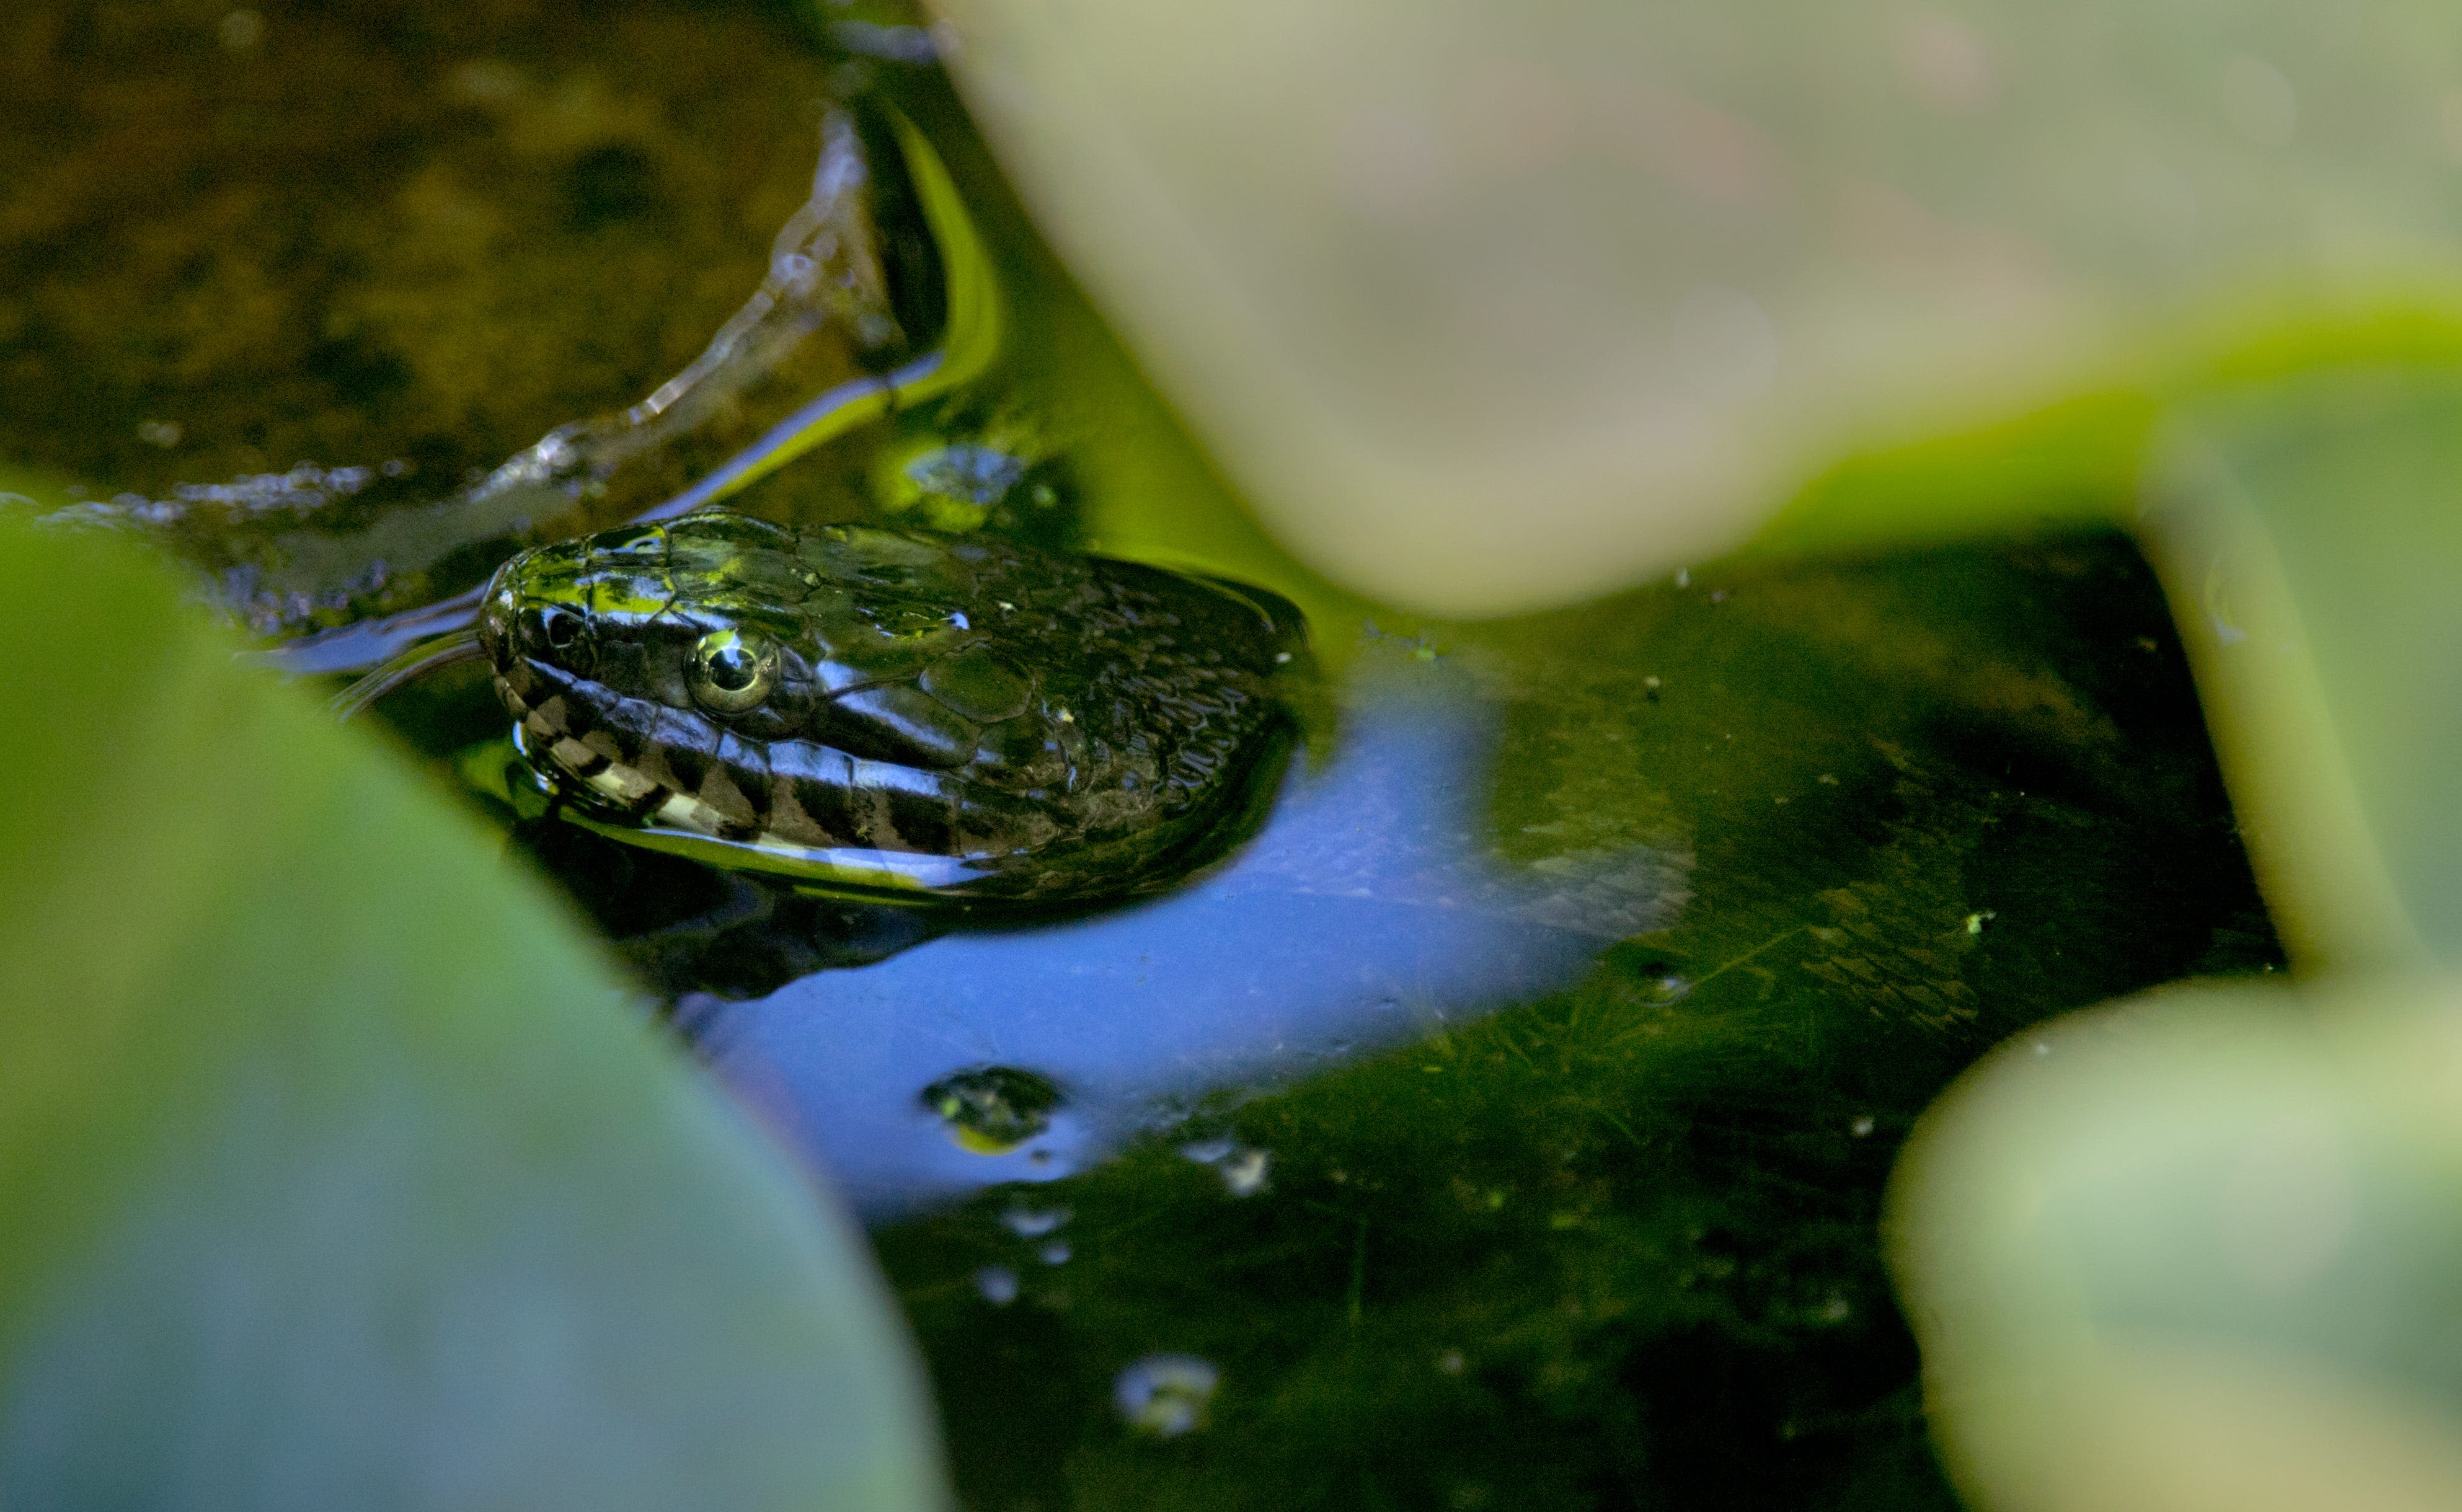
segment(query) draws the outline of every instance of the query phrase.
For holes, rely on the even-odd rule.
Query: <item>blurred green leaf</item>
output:
[[[2443,692],[2462,644],[2462,365],[2451,361],[2343,363],[2261,381],[2217,385],[2174,405],[2149,468],[2147,535],[2166,577],[2259,871],[2288,940],[2310,961],[2408,961],[2451,958],[2462,944],[2462,706]]]
[[[2034,1509],[2423,1508],[2462,1502],[2462,1109],[2451,1093],[2462,1052],[2455,985],[2443,982],[2291,992],[2249,986],[2169,994],[2019,1036],[1929,1112],[1894,1177],[1891,1224],[1894,1269],[1926,1354],[1928,1407],[1952,1472],[1979,1507]]]
[[[55,474],[0,461],[0,511],[55,508],[70,502],[69,484]]]
[[[15,1506],[936,1507],[943,1498],[920,1374],[852,1226],[629,1005],[578,931],[525,881],[488,859],[482,832],[357,732],[343,732],[190,620],[162,574],[104,545],[0,523],[0,701],[15,716],[0,833],[0,1503]]]
[[[1723,551],[1843,458],[1987,425],[2251,340],[2391,306],[2451,313],[2462,205],[2452,193],[2462,72],[2443,11],[2419,0],[2186,10],[2110,1],[1622,6],[1569,0],[1501,9],[1444,0],[1155,8],[1091,0],[1063,11],[1008,0],[937,0],[954,73],[1047,234],[1275,533],[1319,572],[1385,600],[1451,613],[1489,613],[1569,599]]]

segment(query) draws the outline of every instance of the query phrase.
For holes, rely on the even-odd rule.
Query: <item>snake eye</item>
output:
[[[716,712],[740,713],[758,706],[768,695],[776,681],[777,657],[775,649],[760,637],[723,629],[703,636],[695,648],[687,683],[695,701]]]

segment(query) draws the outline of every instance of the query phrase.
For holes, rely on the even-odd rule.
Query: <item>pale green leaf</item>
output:
[[[1890,1224],[1894,1269],[1926,1357],[1927,1411],[1953,1474],[1978,1508],[2057,1512],[2430,1508],[2462,1502],[2462,1107],[2451,1094],[2462,1046],[2456,985],[2446,980],[2407,985],[2213,988],[2177,992],[2020,1034],[1928,1113],[1895,1176]]]
[[[0,524],[0,700],[12,716],[0,855],[0,1506],[931,1508],[942,1501],[933,1434],[917,1366],[850,1222],[640,1014],[564,914],[369,729],[344,731],[191,619],[164,575],[97,540]]]
[[[2462,52],[2443,9],[2415,0],[2203,8],[2116,0],[1622,5],[1572,0],[1495,8],[1453,0],[1034,5],[1016,0],[936,0],[955,75],[1042,227],[1274,532],[1315,569],[1380,599],[1450,612],[1494,612],[1571,598],[1724,551],[1842,458],[1961,431],[2152,376],[2214,348],[2393,304],[2451,311],[2462,231]],[[1972,493],[1986,518],[2030,503]]]

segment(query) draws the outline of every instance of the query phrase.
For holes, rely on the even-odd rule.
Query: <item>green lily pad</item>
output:
[[[2462,638],[2462,608],[2451,588],[2462,569],[2462,528],[2453,507],[2462,473],[2462,364],[2380,361],[2320,368],[2270,380],[2217,387],[2174,405],[2149,470],[2149,533],[2166,578],[2260,873],[2289,940],[2307,960],[2356,964],[2450,960],[2462,945],[2462,716],[2442,691]]]
[[[2253,986],[2178,992],[2020,1035],[1927,1115],[1894,1178],[1892,1262],[1926,1357],[1928,1409],[1952,1473],[1977,1506],[2061,1509],[2425,1507],[2462,1501],[2462,1375],[2452,1364],[2462,1321],[2452,1284],[2462,1252],[2462,1133],[2450,1089],[2461,1048],[2452,982],[2292,990]]]
[[[1170,9],[1091,0],[1060,11],[1012,0],[937,0],[952,69],[1047,234],[1277,535],[1316,570],[1389,602],[1479,614],[1567,600],[1721,551],[1845,456],[1994,422],[2223,344],[2398,299],[2451,311],[2461,112],[2441,12],[2416,0],[2322,11],[2278,3],[2209,13],[2092,0],[2081,5],[1614,5],[1580,0],[1501,9],[1440,0]]]
[[[0,1502],[14,1506],[935,1507],[944,1500],[919,1371],[850,1222],[660,1037],[564,914],[491,854],[482,830],[361,731],[342,732],[180,609],[167,576],[106,545],[0,524],[0,700],[15,716],[0,830]]]

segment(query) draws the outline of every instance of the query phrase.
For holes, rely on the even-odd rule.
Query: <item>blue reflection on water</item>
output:
[[[1319,769],[1296,769],[1256,840],[1181,892],[1126,910],[1025,929],[946,936],[868,967],[813,974],[756,1002],[726,1005],[705,1020],[701,1048],[732,1084],[830,1169],[866,1218],[879,1219],[996,1183],[1065,1177],[1202,1095],[1284,1082],[1328,1060],[1402,1043],[1568,983],[1610,940],[1667,924],[1682,895],[1681,858],[1642,848],[1561,862],[1542,876],[1497,860],[1482,839],[1498,714],[1458,676],[1424,666],[1371,671],[1349,696],[1338,753]],[[961,1149],[918,1098],[919,1090],[960,1069],[989,1064],[1029,1069],[1060,1084],[1069,1098],[1045,1133],[1004,1155]]]

